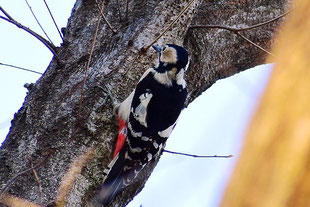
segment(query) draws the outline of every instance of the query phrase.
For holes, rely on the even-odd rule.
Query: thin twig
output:
[[[99,10],[104,20],[113,33],[115,34],[118,32],[116,32],[108,21],[103,13],[103,9],[101,9],[97,1],[97,0],[96,1],[96,3]]]
[[[129,7],[128,9],[129,5],[129,0],[126,0],[126,18],[124,19],[128,20],[128,11]]]
[[[288,11],[272,19],[261,23],[246,27],[238,28],[228,26],[218,25],[193,25],[189,26],[189,29],[197,29],[208,28],[212,29],[212,28],[228,30],[232,32],[238,32],[252,29],[263,26],[267,24],[271,23],[289,14],[289,13],[293,11],[291,10]]]
[[[0,6],[0,11],[7,17],[1,16],[0,15],[0,19],[2,19],[12,24],[13,24],[19,28],[20,28],[27,32],[36,38],[40,41],[55,55],[56,55],[56,49],[55,45],[47,40],[43,37],[32,30],[31,29],[24,26],[15,20]]]
[[[27,0],[25,0],[26,3],[31,12],[37,23],[47,38],[51,43],[52,43],[51,39],[49,37],[42,26],[41,25],[39,21],[33,11]]]
[[[1,10],[3,14],[11,20],[13,20],[13,19],[0,5],[0,10]]]
[[[112,94],[110,89],[104,84],[103,83],[104,88],[98,85],[95,86],[95,88],[99,88],[101,90],[105,93],[107,94],[107,96],[104,101],[105,103],[107,99],[110,98],[113,106],[113,109],[115,109],[118,104],[117,103],[117,102]]]
[[[275,56],[267,50],[255,43],[250,40],[244,36],[239,33],[239,31],[243,31],[248,29],[252,27],[240,28],[235,28],[226,26],[218,25],[192,25],[194,26],[190,26],[190,28],[195,29],[205,28],[212,29],[222,29],[227,30],[234,33],[248,42],[256,47],[257,47],[263,51],[269,54],[270,55]],[[257,27],[254,24],[253,28]]]
[[[14,68],[19,69],[30,72],[42,75],[44,73],[42,73],[32,70],[21,67],[8,64],[2,63],[0,61],[0,65],[6,66]]]
[[[195,0],[191,0],[186,6],[178,15],[169,25],[159,36],[157,36],[153,42],[147,46],[142,48],[143,51],[146,51],[155,43],[171,28],[181,16],[191,5]]]
[[[217,29],[222,29],[227,30],[234,33],[248,42],[258,48],[272,56],[275,56],[267,50],[250,40],[240,33],[242,31],[248,30],[263,26],[267,24],[271,23],[285,16],[291,12],[293,10],[290,10],[272,19],[261,23],[246,27],[240,28],[231,27],[227,26],[217,25],[193,25],[188,28],[195,29],[208,28],[212,29],[216,28]]]
[[[270,52],[259,45],[250,40],[243,35],[238,32],[233,32],[236,34],[240,37],[242,38],[251,44],[255,46],[268,54],[274,57],[276,56],[274,55]]]
[[[232,155],[211,155],[213,156],[207,155],[197,155],[184,153],[171,151],[169,150],[165,150],[164,148],[163,152],[170,153],[170,154],[174,154],[186,156],[197,158],[230,158],[234,156]]]
[[[48,10],[50,15],[57,30],[59,34],[61,39],[63,40],[61,41],[64,41],[62,33],[61,33],[57,24],[53,16],[47,3],[46,0],[43,0]]]
[[[51,149],[47,156],[44,158],[42,162],[33,167],[23,171],[19,173],[11,179],[1,191],[0,194],[0,198],[3,195],[10,186],[11,185],[16,181],[18,177],[27,173],[33,170],[34,169],[36,169],[40,167],[47,162],[50,157],[54,152],[56,150]]]
[[[88,60],[85,71],[84,76],[81,92],[80,100],[79,102],[79,106],[78,115],[80,116],[81,109],[82,105],[82,101],[84,94],[84,88],[86,81],[87,77],[87,73],[89,69],[93,52],[94,50],[95,43],[96,41],[97,35],[99,28],[101,17],[100,13],[101,15],[104,5],[104,0],[102,2],[102,3],[98,16],[98,18],[95,32],[93,36],[93,42],[92,42],[90,54]]]
[[[41,183],[37,174],[36,170],[34,169],[32,170],[36,181],[38,185],[39,195],[39,204],[42,205],[42,190]],[[32,169],[33,167],[33,163],[31,157],[29,158],[30,166]]]
[[[270,20],[266,21],[265,22],[254,25],[247,27],[239,29],[239,31],[249,30],[255,28],[260,27],[273,22],[287,15],[294,10],[292,9],[288,11]]]

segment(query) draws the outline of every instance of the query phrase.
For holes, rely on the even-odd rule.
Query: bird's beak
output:
[[[156,50],[160,55],[162,48],[161,47],[156,45],[152,45],[153,49]]]

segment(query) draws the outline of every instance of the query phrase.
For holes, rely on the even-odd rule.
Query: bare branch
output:
[[[50,157],[54,152],[56,150],[51,149],[47,156],[44,158],[42,162],[35,166],[23,171],[19,173],[11,179],[1,191],[0,194],[0,198],[12,184],[16,181],[18,177],[27,173],[31,171],[40,167],[47,162]]]
[[[37,174],[36,170],[34,169],[32,170],[36,181],[38,185],[39,195],[39,204],[42,205],[42,190],[41,183]],[[33,167],[33,163],[31,157],[29,158],[30,166],[32,169]]]
[[[56,55],[56,48],[53,43],[50,42],[44,38],[43,37],[32,30],[31,29],[24,26],[15,20],[0,6],[0,12],[1,10],[6,17],[2,16],[0,16],[0,19],[2,19],[12,24],[13,24],[19,28],[23,29],[24,30],[36,38],[40,41],[55,55]]]
[[[290,10],[272,19],[261,23],[246,27],[242,28],[236,28],[227,26],[217,25],[193,25],[188,28],[193,29],[204,29],[202,28],[209,29],[222,29],[227,30],[234,33],[248,42],[258,48],[272,56],[275,56],[267,50],[250,40],[240,33],[242,31],[248,30],[263,26],[267,24],[271,23],[285,16],[291,12],[293,10]]]
[[[2,63],[0,61],[0,65],[1,65],[14,68],[19,69],[30,72],[42,75],[44,73],[42,73],[32,70],[21,67],[8,64]]]
[[[8,19],[13,20],[15,20],[3,9],[0,5],[0,11],[4,12],[3,13]]]
[[[243,35],[238,32],[235,32],[236,35],[237,33],[237,35],[245,40],[251,44],[255,46],[268,54],[274,57],[276,56],[274,55],[270,52],[257,44],[247,38]]]
[[[128,20],[128,10],[129,4],[129,0],[126,0],[126,15],[125,19]]]
[[[43,0],[48,10],[50,15],[57,30],[60,36],[60,37],[64,43],[64,41],[63,36],[59,29],[59,27],[58,27],[54,18],[52,14],[46,1],[47,0]]]
[[[230,158],[234,156],[232,155],[211,155],[213,156],[207,155],[197,155],[184,153],[171,151],[169,150],[165,150],[164,148],[163,152],[170,153],[170,154],[174,154],[186,156],[197,158]]]
[[[294,10],[292,9],[288,11],[270,20],[266,21],[265,22],[254,25],[248,27],[242,28],[241,28],[237,31],[243,31],[252,29],[266,25],[275,21],[287,15]]]
[[[209,29],[222,29],[227,30],[233,32],[238,32],[252,29],[263,26],[267,24],[271,23],[289,14],[292,10],[290,10],[272,19],[261,23],[246,27],[241,28],[237,28],[228,26],[218,25],[192,25],[188,28],[191,29],[204,29],[202,28]]]
[[[234,33],[248,42],[256,47],[257,47],[263,51],[269,54],[270,55],[275,56],[272,53],[255,43],[239,33],[239,30],[242,31],[245,29],[241,29],[241,30],[237,28],[229,27],[218,25],[192,25],[194,26],[190,26],[190,28],[209,28],[214,29],[212,28],[218,29],[222,29],[227,30]],[[249,28],[244,28],[247,29]],[[253,28],[255,28],[254,26]]]
[[[101,9],[99,5],[97,0],[96,1],[96,3],[99,10],[104,20],[108,26],[112,31],[115,35],[117,33],[113,28],[106,18],[102,11],[104,9]]]
[[[33,11],[27,0],[25,0],[26,3],[31,12],[37,23],[47,38],[51,43],[52,43],[51,39],[49,37],[42,26],[41,25],[39,21]]]

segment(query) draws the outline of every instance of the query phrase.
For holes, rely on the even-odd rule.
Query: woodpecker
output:
[[[97,201],[105,206],[109,204],[114,197],[123,189],[130,184],[147,163],[158,156],[165,145],[168,138],[175,126],[185,102],[187,95],[186,83],[184,77],[186,71],[189,65],[189,60],[188,53],[183,47],[172,44],[168,44],[162,47],[153,45],[153,47],[158,53],[159,60],[156,67],[148,69],[141,77],[135,89],[122,103],[117,106],[118,119],[119,123],[118,139],[112,161],[104,172],[105,178],[97,196]]]

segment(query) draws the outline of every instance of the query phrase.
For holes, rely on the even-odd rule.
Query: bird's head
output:
[[[151,46],[159,53],[159,66],[156,68],[157,72],[161,73],[168,72],[173,69],[177,69],[176,73],[183,69],[185,73],[186,69],[187,70],[189,63],[189,59],[187,50],[180,46],[172,44],[167,44],[166,46],[160,47],[156,45]]]

